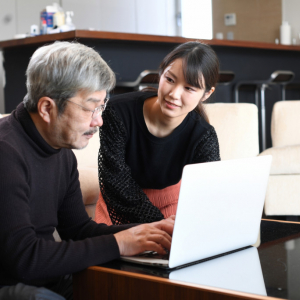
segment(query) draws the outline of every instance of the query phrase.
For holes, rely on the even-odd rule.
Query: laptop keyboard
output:
[[[146,257],[158,259],[169,260],[169,253],[167,253],[163,255],[156,253],[158,252],[152,251],[146,251],[136,256],[141,257]]]

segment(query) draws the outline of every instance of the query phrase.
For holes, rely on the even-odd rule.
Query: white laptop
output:
[[[170,253],[168,259],[157,258],[148,253],[132,257],[122,256],[121,259],[126,261],[165,268],[175,268],[228,252],[252,245],[256,242],[258,235],[271,164],[272,156],[264,156],[242,159],[230,160],[188,165],[184,167],[172,240]]]

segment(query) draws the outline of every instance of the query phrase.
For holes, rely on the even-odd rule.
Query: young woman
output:
[[[103,115],[103,125],[100,130],[99,174],[100,194],[96,209],[96,221],[100,223],[115,224],[138,223],[145,223],[160,220],[176,213],[181,178],[183,167],[187,164],[207,162],[220,160],[218,140],[214,128],[210,125],[202,104],[214,91],[219,75],[219,63],[216,55],[210,46],[197,42],[189,42],[179,46],[166,56],[160,65],[159,72],[160,77],[158,91],[144,91],[125,94],[116,96],[111,99]]]

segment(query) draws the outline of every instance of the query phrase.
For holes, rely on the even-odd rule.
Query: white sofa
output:
[[[95,209],[99,194],[100,190],[99,188],[98,173],[98,154],[100,145],[99,138],[99,133],[96,133],[90,140],[88,145],[86,148],[79,150],[73,150],[74,153],[77,159],[79,174],[79,179],[82,192],[83,200],[87,212],[93,220],[95,216]]]
[[[245,103],[216,103],[212,104],[206,104],[206,109],[211,125],[214,126],[218,136],[220,148],[220,155],[222,160],[244,158],[257,156],[259,153],[258,119],[258,110],[256,105]]]
[[[268,215],[300,216],[300,101],[281,101],[275,103],[272,113],[271,127],[272,147],[264,151],[259,155],[272,155],[273,158],[265,203],[265,214]]]

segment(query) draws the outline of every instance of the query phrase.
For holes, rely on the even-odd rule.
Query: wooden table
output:
[[[153,300],[184,299],[188,300],[201,299],[216,299],[220,300],[231,299],[277,299],[279,298],[267,297],[215,288],[194,284],[146,275],[107,268],[94,266],[75,275],[73,279],[74,281],[74,300],[85,299],[108,299]]]
[[[298,292],[297,287],[293,286],[290,281],[289,270],[293,268],[293,275],[299,278],[300,270],[300,264],[295,275],[295,262],[291,261],[291,257],[287,249],[284,253],[285,246],[287,241],[292,242],[299,240],[300,234],[300,223],[263,220],[261,230],[261,244],[258,249],[265,285],[268,296],[263,296],[223,289],[216,287],[210,287],[198,284],[194,284],[151,275],[142,274],[135,271],[126,271],[118,269],[109,265],[98,266],[94,266],[87,269],[74,275],[74,300],[85,299],[167,299],[279,299],[289,299],[290,295],[294,295]],[[286,264],[286,268],[282,268],[282,263]],[[299,291],[298,298],[300,297],[300,289]],[[300,246],[296,250],[300,250]]]

